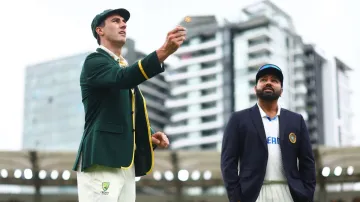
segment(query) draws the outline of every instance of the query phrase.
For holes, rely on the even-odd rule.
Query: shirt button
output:
[[[135,132],[135,129],[133,129],[132,132]]]

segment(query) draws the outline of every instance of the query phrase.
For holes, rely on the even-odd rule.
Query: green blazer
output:
[[[85,59],[80,77],[80,81],[82,100],[85,112],[85,120],[84,131],[73,168],[76,172],[78,168],[79,158],[81,155],[81,172],[95,164],[117,168],[128,168],[135,165],[135,176],[141,176],[145,175],[152,171],[154,163],[154,151],[155,147],[152,145],[151,136],[154,132],[151,128],[146,107],[146,101],[137,85],[165,71],[160,63],[155,51],[145,57],[136,63],[124,68],[120,67],[118,62],[106,52],[98,47],[97,52],[89,54]],[[135,89],[133,94],[130,89]]]

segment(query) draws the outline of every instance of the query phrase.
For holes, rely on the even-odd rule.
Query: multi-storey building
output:
[[[349,80],[349,72],[353,70],[346,64],[342,61],[339,58],[335,57],[335,63],[336,71],[335,69],[336,97],[336,115],[338,122],[337,127],[336,134],[334,134],[336,142],[338,142],[337,146],[351,146],[355,144],[355,138],[352,129],[352,123],[353,111],[352,111],[350,99],[352,91],[350,87]],[[325,89],[328,81],[327,81],[325,80],[324,85]]]
[[[77,150],[82,136],[84,124],[84,111],[80,93],[79,78],[84,58],[91,52],[87,52],[29,66],[26,68],[24,121],[23,138],[23,149],[69,150]],[[155,130],[162,130],[167,122],[167,114],[163,107],[168,90],[164,80],[164,76],[161,74],[140,85],[143,94],[147,101],[149,118]],[[144,56],[145,54],[135,50],[135,42],[129,38],[123,49],[123,54],[130,64]]]
[[[224,111],[224,84],[222,58],[223,54],[222,41],[222,33],[219,32],[217,22],[213,16],[206,16],[202,17],[193,17],[191,27],[187,26],[188,30],[188,39],[184,45],[175,53],[180,59],[179,63],[171,67],[166,73],[166,78],[170,85],[170,94],[169,98],[166,102],[166,107],[171,111],[170,124],[165,128],[165,132],[169,135],[173,149],[188,147],[203,149],[215,147],[221,138],[221,130],[224,123],[223,113]]]
[[[170,91],[171,97],[166,103],[171,110],[170,120],[172,123],[165,130],[172,139],[173,149],[186,148],[220,148],[223,128],[231,112],[248,107],[256,103],[256,97],[254,89],[256,70],[265,63],[273,63],[278,65],[282,68],[285,78],[283,96],[279,99],[282,106],[292,109],[292,104],[298,94],[306,94],[304,82],[295,86],[295,79],[304,81],[304,75],[300,68],[294,75],[297,58],[302,54],[301,39],[294,31],[291,18],[284,12],[269,1],[243,8],[243,12],[247,15],[247,20],[236,23],[231,23],[220,26],[214,16],[193,16],[191,23],[184,24],[188,30],[188,42],[175,53],[182,59],[179,64],[172,67],[171,75],[166,76],[172,87]],[[302,111],[306,118],[306,111]]]
[[[306,44],[304,47],[304,55],[303,57],[306,81],[307,92],[306,97],[306,104],[308,115],[308,119],[307,124],[312,143],[331,146],[350,146],[354,140],[351,123],[352,114],[350,110],[350,99],[351,91],[349,87],[349,81],[348,72],[352,70],[346,64],[336,57],[329,56],[323,51],[314,45]]]
[[[165,76],[171,87],[169,99],[166,104],[170,111],[170,124],[165,128],[165,132],[171,137],[173,149],[211,149],[220,148],[223,130],[231,112],[243,109],[254,105],[257,100],[254,89],[256,72],[261,65],[268,63],[276,64],[282,69],[284,76],[284,86],[283,93],[279,100],[280,106],[297,112],[302,115],[310,127],[311,137],[313,144],[322,143],[320,135],[324,136],[325,132],[324,127],[317,124],[328,124],[325,119],[316,117],[317,113],[324,113],[321,100],[317,102],[314,92],[321,97],[323,81],[327,79],[318,75],[320,68],[310,68],[318,65],[322,62],[320,58],[310,61],[305,57],[308,51],[301,38],[296,32],[291,17],[271,2],[266,0],[246,7],[242,10],[245,16],[239,22],[220,25],[214,16],[192,16],[190,23],[182,23],[188,30],[187,42],[175,53],[180,59],[179,64],[172,66],[169,74]]]

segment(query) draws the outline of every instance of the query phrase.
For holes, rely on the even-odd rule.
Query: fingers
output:
[[[167,34],[170,35],[176,33],[180,31],[186,31],[186,28],[185,28],[181,26],[178,26],[176,27]]]
[[[152,142],[156,144],[162,148],[167,148],[169,145],[169,140],[165,134],[161,132],[158,132],[154,134],[152,138],[153,141]]]
[[[186,38],[186,33],[185,31],[181,31],[170,35],[168,38],[169,41],[171,42],[175,42],[184,41]]]
[[[162,135],[162,140],[167,144],[169,144],[169,141],[167,137],[163,132]]]
[[[178,32],[173,34],[174,38],[178,38],[185,37],[186,36],[186,32],[184,31],[180,31]]]
[[[178,48],[186,39],[186,32],[184,31],[180,31],[176,33],[175,33],[171,35],[170,35],[169,39],[171,43],[175,43],[173,44]]]
[[[157,145],[161,143],[162,142],[158,139],[154,137],[152,137],[152,142]]]
[[[162,47],[160,49],[164,51],[166,54],[168,56],[174,53],[186,39],[186,28],[185,28],[181,26],[177,26],[177,27],[170,31],[167,36],[166,40]]]
[[[162,137],[161,135],[162,139],[161,143],[160,143],[163,148],[167,148],[169,145],[169,141],[166,135],[162,133]]]

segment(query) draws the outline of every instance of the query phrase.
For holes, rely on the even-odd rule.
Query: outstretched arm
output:
[[[133,88],[146,80],[151,78],[164,71],[164,69],[160,63],[160,62],[155,51],[148,55],[141,60],[125,68],[120,68],[119,65],[111,61],[106,57],[100,53],[93,53],[88,56],[85,61],[84,64],[81,82],[90,85],[90,86],[102,88],[107,87],[117,87],[120,89],[128,89]]]

